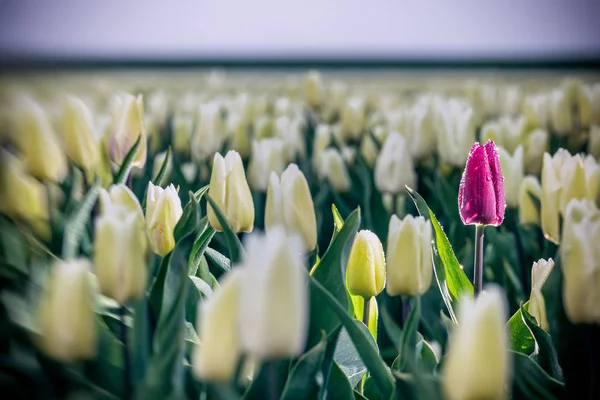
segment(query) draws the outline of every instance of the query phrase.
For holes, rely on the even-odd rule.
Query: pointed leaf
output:
[[[140,135],[132,147],[127,154],[119,170],[115,176],[113,180],[115,184],[125,184],[129,176],[132,167],[133,161],[141,145],[142,135]]]
[[[86,225],[89,219],[93,208],[99,195],[101,186],[101,179],[98,177],[91,188],[87,192],[79,206],[70,214],[65,225],[65,230],[63,240],[63,248],[62,250],[63,258],[68,259],[76,257],[79,247],[80,241]]]
[[[227,220],[218,206],[214,200],[208,195],[206,195],[207,200],[212,208],[223,230],[227,243],[230,256],[229,258],[233,264],[241,260],[245,253],[245,251],[238,237],[232,230]]]
[[[423,198],[415,191],[408,187],[406,187],[420,215],[431,221],[435,233],[433,243],[432,242],[434,257],[434,270],[439,289],[453,321],[457,324],[457,321],[454,309],[457,305],[462,295],[473,296],[474,291],[473,286],[462,269],[453,251],[451,244],[434,214],[429,208]]]

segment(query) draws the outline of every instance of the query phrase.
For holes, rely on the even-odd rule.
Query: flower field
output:
[[[600,75],[532,72],[497,74],[331,71],[141,71],[15,73],[0,77],[0,389],[8,398],[81,399],[596,399],[600,395]]]

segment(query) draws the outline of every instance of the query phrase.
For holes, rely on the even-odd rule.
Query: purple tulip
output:
[[[506,204],[504,188],[504,178],[501,171],[498,153],[494,142],[490,140],[483,146],[476,142],[471,148],[461,180],[458,197],[460,215],[464,225],[486,225],[499,226],[504,218]]]

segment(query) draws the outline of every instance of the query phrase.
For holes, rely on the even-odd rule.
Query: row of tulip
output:
[[[300,84],[248,87],[212,76],[199,91],[152,91],[149,83],[143,95],[88,93],[76,86],[77,95],[62,96],[60,82],[16,90],[3,110],[1,159],[2,264],[10,286],[2,300],[16,331],[23,328],[26,346],[49,377],[47,359],[61,362],[63,384],[50,381],[54,391],[83,389],[94,395],[144,398],[207,395],[211,398],[346,398],[445,397],[453,399],[553,396],[594,392],[593,380],[598,368],[586,354],[598,348],[594,334],[600,321],[598,289],[600,210],[600,86],[569,78],[553,86],[479,83],[418,90],[369,86],[352,80],[327,83],[319,73],[309,73]],[[49,276],[38,296],[22,289],[36,284]],[[35,323],[13,311],[24,308],[40,316]],[[475,240],[468,239],[469,225],[475,225]],[[13,348],[19,340],[11,336],[6,341]],[[432,289],[434,275],[439,290]]]

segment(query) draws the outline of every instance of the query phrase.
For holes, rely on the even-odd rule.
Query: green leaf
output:
[[[435,233],[432,246],[434,255],[434,270],[439,289],[452,319],[456,324],[457,321],[454,309],[459,302],[462,295],[473,296],[474,292],[473,286],[462,269],[452,249],[451,244],[434,214],[429,208],[424,199],[415,191],[406,186],[408,192],[421,216],[431,221]]]
[[[315,398],[320,388],[320,384],[317,376],[321,369],[327,345],[327,338],[324,333],[322,340],[315,346],[306,353],[302,355],[292,370],[286,383],[281,400],[301,400],[311,398]]]
[[[400,340],[400,352],[401,362],[399,366],[399,372],[406,372],[407,362],[416,366],[418,353],[415,352],[415,348],[417,344],[417,332],[421,311],[420,297],[414,297],[413,306],[407,319]]]
[[[530,315],[525,307],[521,305],[520,309],[524,322],[535,340],[536,346],[534,354],[540,366],[554,378],[563,382],[563,373],[558,361],[558,357],[551,338],[537,323],[534,318]]]
[[[100,192],[101,182],[100,178],[98,177],[91,188],[87,192],[79,206],[69,215],[65,224],[65,230],[63,240],[63,246],[62,253],[64,259],[70,259],[76,256],[79,248],[80,240]]]
[[[530,358],[521,353],[510,351],[513,358],[513,398],[536,399],[560,399],[564,398],[564,384],[548,375],[541,367]]]
[[[329,399],[350,400],[354,399],[354,393],[351,385],[343,372],[338,365],[334,362],[332,366],[331,371],[330,378],[327,385],[327,395],[325,398]]]
[[[189,278],[191,282],[199,294],[203,297],[204,297],[208,298],[212,296],[213,292],[213,291],[210,285],[206,282],[200,278],[195,276],[189,276]]]
[[[351,307],[345,287],[345,270],[350,247],[360,225],[360,210],[356,209],[348,216],[340,232],[335,236],[320,262],[311,272],[311,276],[326,288],[343,307],[347,310]],[[308,338],[308,346],[314,346],[320,339],[321,331],[324,330],[329,333],[336,329],[340,324],[335,317],[335,313],[330,307],[324,306],[323,295],[311,286],[310,291],[310,313],[311,317]]]
[[[129,176],[132,167],[133,161],[141,145],[142,135],[140,135],[132,147],[127,154],[118,172],[115,176],[113,180],[114,184],[125,184]]]
[[[237,262],[241,260],[245,253],[245,251],[238,237],[232,230],[227,220],[214,200],[208,195],[206,195],[207,200],[212,208],[215,214],[217,219],[223,230],[226,240],[228,247],[231,263],[235,264]]]
[[[165,279],[167,272],[169,264],[171,253],[169,253],[163,258],[159,267],[158,272],[150,288],[149,295],[149,299],[150,307],[153,313],[155,319],[157,322],[160,316],[162,300],[163,296]]]
[[[224,273],[230,271],[231,267],[231,261],[225,256],[219,252],[209,247],[205,248],[205,254],[208,262],[209,261],[218,268]]]
[[[190,200],[184,208],[182,215],[179,220],[174,229],[174,234],[175,242],[178,242],[182,238],[187,235],[203,228],[207,223],[207,219],[202,223],[203,219],[200,218],[200,208],[198,200],[190,193]]]
[[[520,308],[509,320],[506,325],[509,337],[509,341],[511,350],[522,353],[528,356],[535,350],[535,341],[530,331],[524,322],[521,310]],[[529,302],[527,302],[523,305],[523,309],[527,309]]]
[[[136,392],[136,398],[144,399],[149,398],[182,398],[184,391],[184,377],[183,360],[185,349],[185,310],[189,280],[187,273],[188,267],[189,254],[193,246],[194,238],[193,234],[188,234],[177,243],[170,257],[164,281],[164,289],[160,313],[153,342],[154,353],[148,365],[146,377]]]
[[[215,231],[210,224],[207,224],[202,232],[195,242],[190,255],[190,271],[194,270],[197,271],[200,265],[202,259],[204,255],[205,251],[209,244],[215,234]],[[192,274],[195,276],[195,272]]]
[[[142,381],[145,375],[148,361],[151,350],[151,335],[149,323],[149,304],[145,295],[142,299],[132,301],[134,313],[131,343],[130,349],[132,364],[132,384],[134,388]]]
[[[389,369],[379,355],[379,351],[376,344],[373,340],[371,333],[363,323],[355,320],[349,316],[347,309],[343,307],[329,291],[312,275],[309,282],[312,288],[322,295],[323,302],[328,304],[331,309],[346,329],[349,335],[352,339],[362,360],[373,378],[379,390],[386,399],[392,395],[394,388],[393,378]]]
[[[346,329],[342,329],[335,350],[334,357],[334,361],[345,374],[352,388],[356,387],[366,373],[367,369],[360,356]]]
[[[171,146],[168,146],[166,153],[165,158],[161,167],[158,173],[154,178],[152,181],[153,182],[157,185],[161,186],[164,184],[163,180],[165,179],[167,170],[168,170],[169,164],[172,163]]]
[[[387,307],[383,307],[381,314],[383,325],[385,327],[387,334],[395,348],[400,352],[402,340],[401,340],[403,335],[402,330],[398,325],[390,313]]]

